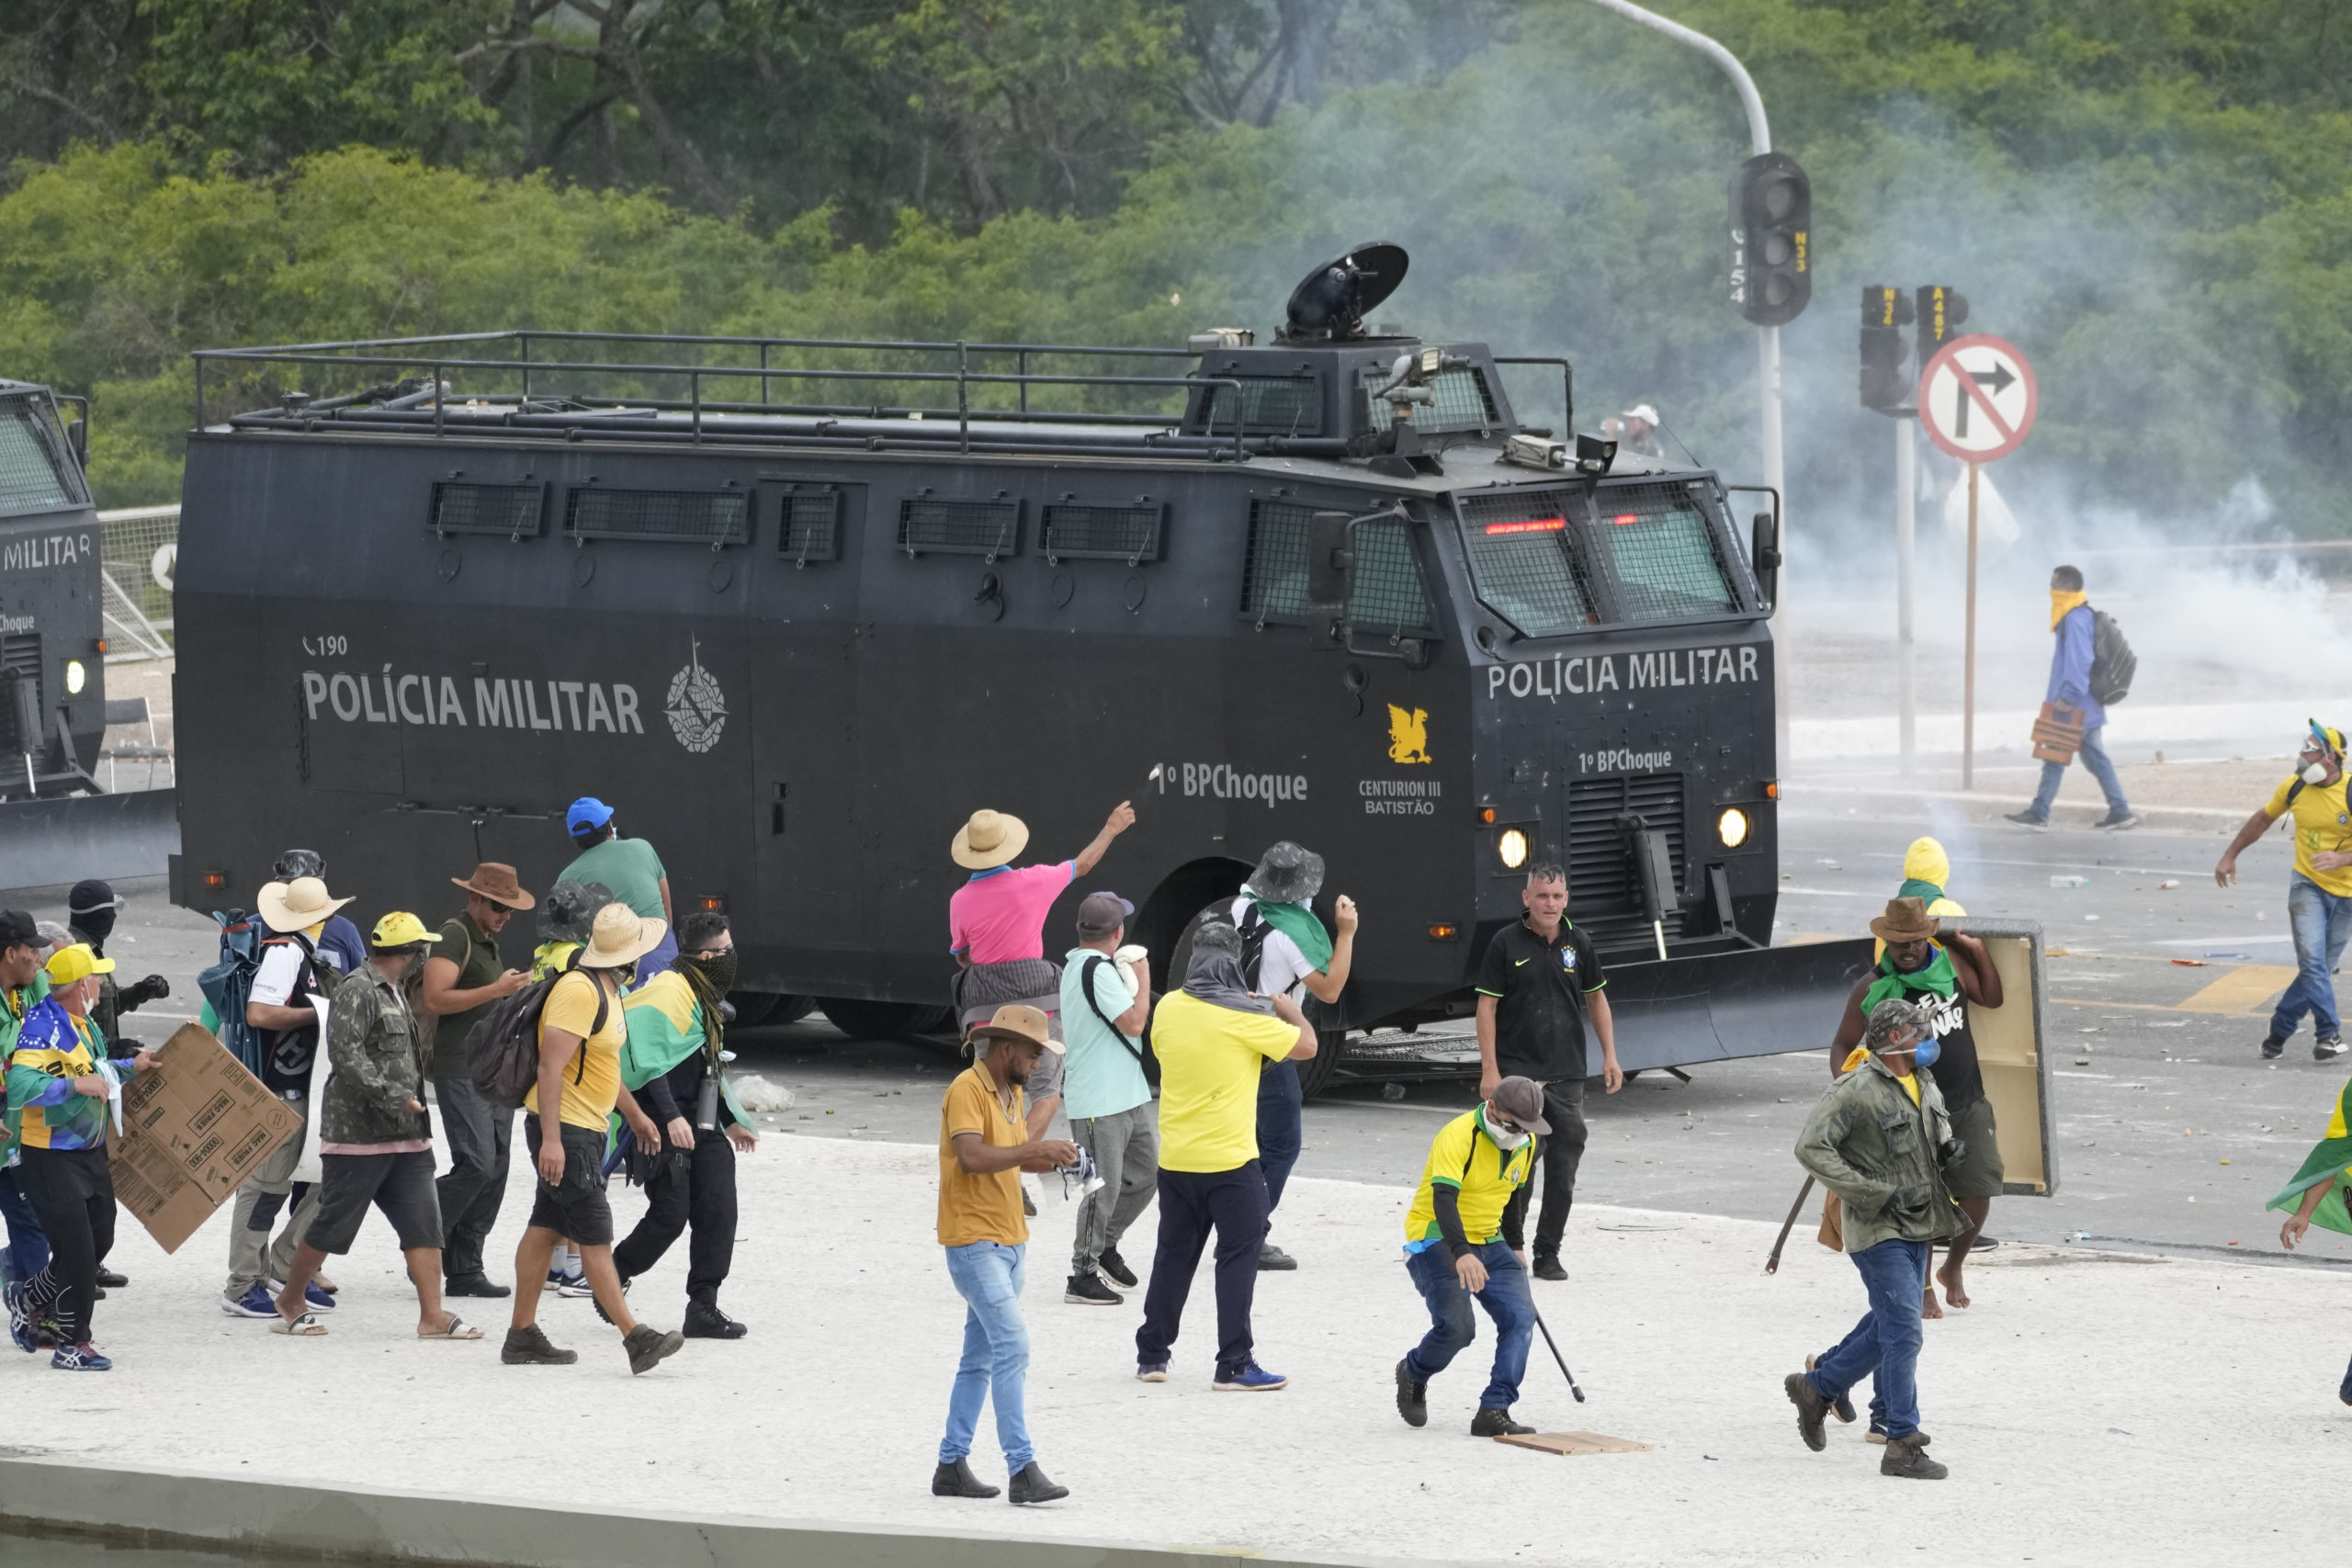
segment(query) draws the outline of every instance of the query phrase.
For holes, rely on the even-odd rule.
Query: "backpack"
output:
[[[2104,611],[2094,610],[2092,664],[2086,680],[2091,698],[2105,707],[2127,699],[2136,670],[2136,658],[2117,620]]]
[[[1262,956],[1267,941],[1275,929],[1264,919],[1258,900],[1251,898],[1239,928],[1242,948],[1240,965],[1246,985],[1254,989],[1262,980]]]
[[[497,1002],[469,1029],[466,1047],[468,1074],[479,1092],[496,1110],[506,1111],[519,1109],[537,1080],[539,1063],[539,1024],[548,998],[558,982],[579,966],[577,952],[566,968],[530,984]],[[597,985],[598,1004],[589,1034],[601,1032],[607,1020],[610,998],[602,984]],[[580,1052],[575,1083],[584,1079],[586,1055],[584,1043]]]
[[[260,964],[260,948],[271,933],[259,917],[239,908],[212,914],[220,929],[220,951],[217,962],[198,975],[198,987],[219,1019],[219,1038],[246,1070],[260,1077],[269,1046],[262,1033],[247,1022],[246,1010]]]
[[[1113,961],[1104,955],[1093,953],[1081,965],[1080,977],[1081,992],[1089,1008],[1111,1033],[1135,1056],[1149,1085],[1156,1089],[1160,1081],[1160,1066],[1156,1055],[1149,1049],[1148,1027],[1142,1043],[1130,1042],[1118,1028],[1111,1017],[1104,1013],[1094,990],[1094,980],[1098,966]]]

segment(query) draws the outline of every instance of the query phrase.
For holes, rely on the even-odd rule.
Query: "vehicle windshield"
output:
[[[1527,637],[1555,636],[1595,625],[1669,622],[1738,613],[1741,604],[1722,538],[1685,483],[1645,483],[1599,489],[1590,494],[1570,488],[1524,490],[1462,497],[1460,504],[1466,553],[1479,599]]]
[[[68,476],[63,456],[63,439],[43,402],[29,395],[0,399],[0,516],[55,510],[78,504],[80,496]]]

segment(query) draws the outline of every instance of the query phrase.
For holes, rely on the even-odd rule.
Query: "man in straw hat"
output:
[[[1116,837],[1134,824],[1136,816],[1130,803],[1122,800],[1090,843],[1070,860],[1018,867],[1012,865],[1028,843],[1029,829],[1019,818],[989,809],[975,811],[951,841],[951,858],[971,874],[948,901],[952,951],[960,967],[951,985],[958,1025],[964,1029],[989,1019],[999,1006],[1016,1002],[1045,1013],[1052,1037],[1059,1042],[1060,967],[1044,957],[1044,929],[1051,906],[1077,877],[1091,873]],[[1029,1087],[1029,1126],[1032,1136],[1042,1136],[1060,1101],[1060,1054],[1056,1052]]]
[[[334,897],[319,876],[308,875],[265,885],[255,898],[261,918],[272,934],[263,944],[245,1018],[260,1036],[263,1085],[307,1122],[305,1129],[278,1148],[238,1190],[230,1234],[230,1264],[221,1305],[227,1314],[276,1322],[279,1317],[269,1286],[287,1278],[299,1242],[316,1217],[322,1196],[317,1185],[304,1184],[298,1192],[293,1178],[307,1138],[311,1077],[320,1042],[319,1020],[311,999],[331,992],[339,976],[320,950],[321,938],[328,920],[353,899]],[[332,1310],[334,1297],[322,1280],[308,1286],[308,1305],[316,1311]],[[273,1241],[271,1230],[290,1195],[294,1200],[292,1216]]]
[[[1936,1273],[1952,1307],[1966,1308],[1972,1303],[1963,1284],[1963,1262],[1988,1218],[1990,1201],[2003,1190],[2005,1174],[1998,1151],[1996,1117],[1986,1092],[1969,1021],[1970,1008],[1999,1009],[2005,1001],[2002,979],[1983,941],[1958,931],[1947,931],[1917,896],[1893,898],[1870,928],[1883,946],[1877,964],[1852,989],[1832,1046],[1832,1073],[1850,1072],[1859,1063],[1867,1014],[1889,997],[1909,1000],[1921,1009],[1926,1033],[1917,1050],[1917,1065],[1934,1078],[1965,1156],[1943,1174],[1967,1224],[1948,1244],[1946,1263]],[[1931,1285],[1923,1293],[1923,1314],[1940,1319],[1942,1313]],[[1957,916],[1958,908],[1939,897],[1939,904]]]
[[[491,1106],[475,1087],[469,1069],[466,1042],[475,1023],[495,1002],[518,991],[528,980],[524,971],[507,966],[500,951],[499,937],[516,912],[534,909],[534,897],[520,886],[513,866],[482,862],[469,877],[449,879],[468,894],[466,909],[445,923],[423,968],[420,1009],[432,1021],[430,1074],[451,1166],[437,1180],[437,1199],[444,1227],[441,1252],[448,1295],[494,1298],[508,1295],[508,1288],[488,1280],[483,1268],[483,1246],[500,1211],[509,1168],[514,1112]]]
[[[983,1400],[992,1400],[1013,1504],[1043,1503],[1068,1495],[1068,1488],[1050,1482],[1038,1465],[1026,1427],[1024,1381],[1029,1358],[1027,1330],[1020,1304],[1028,1234],[1021,1201],[1019,1173],[1070,1168],[1080,1161],[1076,1146],[1062,1140],[1038,1140],[1028,1132],[1023,1089],[1042,1061],[1060,1055],[1064,1047],[1051,1038],[1041,1010],[1010,1003],[967,1032],[973,1063],[952,1082],[943,1102],[939,1145],[940,1185],[936,1226],[950,1276],[967,1306],[964,1342],[932,1486],[934,1495],[990,1499],[1001,1491],[972,1474],[968,1459]]]
[[[629,1313],[612,1259],[614,1227],[603,1171],[608,1118],[617,1107],[645,1153],[659,1149],[660,1133],[622,1083],[621,1054],[628,1040],[622,998],[637,962],[664,943],[663,922],[638,915],[617,899],[598,910],[588,941],[548,990],[538,1020],[539,1060],[537,1081],[525,1100],[526,1144],[538,1177],[535,1202],[516,1255],[516,1280],[526,1283],[545,1278],[557,1242],[568,1236],[578,1251],[602,1315],[620,1329],[632,1373],[645,1372],[683,1347],[683,1336],[639,1324]],[[554,1347],[536,1323],[539,1290],[518,1290],[501,1359],[508,1364],[565,1365],[577,1361],[577,1352]]]
[[[1864,1030],[1862,1063],[1832,1084],[1814,1109],[1795,1145],[1798,1161],[1841,1201],[1845,1249],[1863,1280],[1870,1307],[1854,1329],[1809,1370],[1786,1375],[1783,1391],[1796,1407],[1801,1438],[1815,1452],[1826,1449],[1826,1416],[1866,1374],[1873,1378],[1872,1427],[1887,1436],[1880,1473],[1902,1478],[1943,1479],[1949,1471],[1924,1452],[1929,1439],[1921,1430],[1915,1372],[1922,1341],[1921,1289],[1933,1242],[1957,1234],[1964,1223],[1950,1194],[1943,1169],[1961,1156],[1934,1081],[1917,1071],[1917,1052],[1929,1027],[1923,1008],[1892,995],[1875,1002]]]
[[[396,911],[380,919],[368,936],[367,960],[336,991],[328,1029],[328,1072],[321,1107],[322,1201],[277,1296],[276,1333],[311,1337],[327,1332],[305,1301],[306,1287],[327,1256],[347,1254],[372,1204],[392,1227],[418,1300],[417,1337],[440,1340],[479,1340],[482,1333],[445,1309],[442,1301],[440,1244],[442,1229],[434,1180],[430,1115],[423,1103],[429,1050],[423,1025],[412,1011],[407,993],[437,938],[409,912]]]

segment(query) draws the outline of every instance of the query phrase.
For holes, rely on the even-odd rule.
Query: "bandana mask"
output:
[[[716,996],[724,998],[734,987],[738,973],[738,953],[730,948],[707,958],[688,958],[678,961],[683,964],[693,968],[703,977]]]
[[[1515,1151],[1528,1141],[1529,1134],[1522,1130],[1508,1132],[1489,1120],[1482,1106],[1479,1116],[1480,1124],[1487,1135],[1498,1147],[1507,1152]]]

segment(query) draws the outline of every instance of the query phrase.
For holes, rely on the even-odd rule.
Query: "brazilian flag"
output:
[[[2299,1207],[2303,1194],[2314,1186],[2352,1170],[2352,1082],[2347,1082],[2321,1142],[2312,1149],[2290,1184],[2266,1204],[2267,1209],[2292,1211]],[[2338,1180],[2311,1215],[2312,1224],[2352,1235],[2352,1208],[2347,1208],[2346,1182]]]

